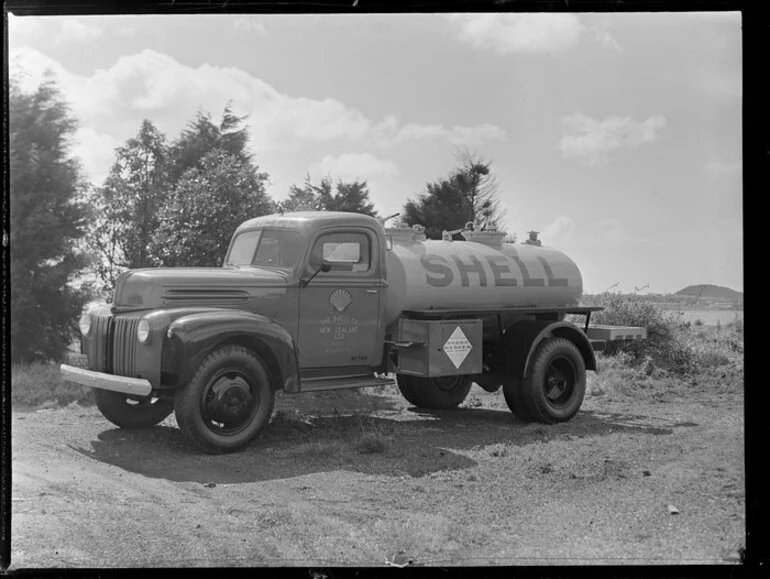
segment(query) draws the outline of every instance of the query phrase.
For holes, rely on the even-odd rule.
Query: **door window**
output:
[[[312,269],[318,268],[323,260],[331,265],[331,271],[342,272],[364,272],[369,271],[371,263],[369,238],[364,233],[329,233],[318,238],[311,253],[310,264]]]

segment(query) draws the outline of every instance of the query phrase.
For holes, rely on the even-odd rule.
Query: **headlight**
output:
[[[139,323],[137,327],[137,338],[140,343],[144,344],[148,341],[150,334],[150,325],[146,318],[142,318]]]
[[[90,332],[91,322],[90,314],[86,312],[82,314],[79,320],[79,328],[83,336],[87,336]]]

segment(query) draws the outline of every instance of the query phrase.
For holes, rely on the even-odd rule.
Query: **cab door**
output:
[[[330,373],[348,374],[365,373],[380,362],[382,355],[381,303],[385,286],[381,273],[378,238],[373,231],[365,228],[350,228],[318,233],[312,244],[308,260],[303,270],[302,280],[307,280],[325,261],[330,267],[329,271],[317,273],[306,286],[300,288],[299,335],[298,342],[300,366],[303,370],[312,369],[328,369]]]

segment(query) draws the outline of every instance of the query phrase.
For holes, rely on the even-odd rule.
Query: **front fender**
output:
[[[522,320],[506,328],[505,334],[505,353],[507,358],[508,370],[515,378],[523,378],[527,376],[531,359],[538,346],[543,340],[553,337],[562,337],[571,341],[576,345],[582,356],[587,370],[596,370],[596,359],[589,340],[583,331],[573,324],[564,321],[556,322],[550,321]]]
[[[257,353],[265,362],[271,375],[273,388],[293,392],[299,391],[298,359],[295,344],[290,334],[281,326],[267,317],[244,311],[223,309],[194,313],[177,318],[168,326],[166,342],[163,355],[162,374],[164,384],[177,388],[187,383],[203,359],[220,346],[234,344],[243,346]]]

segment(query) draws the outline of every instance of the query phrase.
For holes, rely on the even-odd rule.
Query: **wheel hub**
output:
[[[449,376],[445,377],[434,378],[434,383],[437,389],[441,391],[446,393],[450,393],[456,390],[462,382],[462,378],[457,376]]]
[[[234,378],[224,377],[216,381],[210,389],[206,404],[209,416],[212,420],[226,424],[239,423],[248,418],[253,408],[254,398],[248,385],[243,378],[239,377]]]
[[[546,372],[545,383],[545,390],[546,398],[553,404],[559,405],[565,403],[571,397],[575,382],[575,373],[573,368],[569,361],[561,358],[553,361]]]

